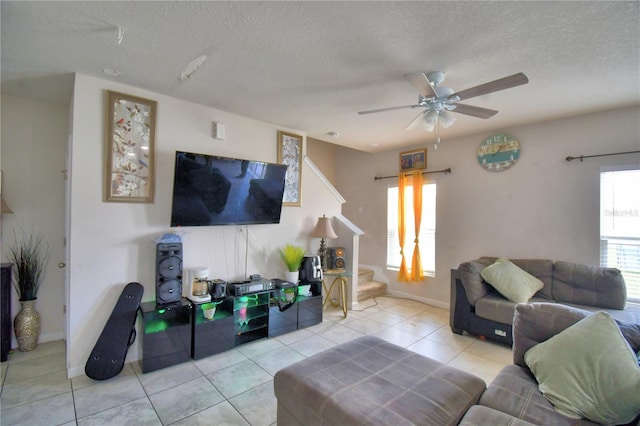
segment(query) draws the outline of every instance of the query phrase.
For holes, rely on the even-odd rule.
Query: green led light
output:
[[[159,310],[158,311],[159,314],[163,314],[167,311],[165,309],[161,309]]]

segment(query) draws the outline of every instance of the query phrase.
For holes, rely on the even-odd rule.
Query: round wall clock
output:
[[[515,137],[503,133],[499,133],[486,138],[480,145],[477,150],[477,158],[480,165],[488,171],[503,171],[514,165],[517,161],[520,155],[520,143]]]

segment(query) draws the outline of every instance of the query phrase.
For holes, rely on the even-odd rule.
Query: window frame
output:
[[[640,236],[614,235],[607,235],[603,234],[603,224],[605,219],[603,218],[604,202],[605,195],[603,191],[603,173],[610,173],[632,171],[640,172],[640,166],[634,165],[625,165],[621,166],[601,167],[599,175],[599,237],[600,245],[599,249],[600,265],[604,267],[615,267],[621,270],[627,284],[627,300],[636,303],[640,303],[640,253]],[[615,241],[614,244],[618,246],[628,245],[632,247],[630,251],[634,251],[637,253],[633,256],[632,263],[637,263],[630,269],[618,264],[616,259],[611,259],[609,247],[611,241]],[[635,241],[639,244],[625,244],[626,241]],[[629,283],[633,283],[633,291],[629,292]],[[616,252],[623,247],[616,247]],[[629,246],[625,252],[629,252]]]
[[[419,234],[421,259],[423,264],[424,277],[436,277],[436,248],[437,226],[437,183],[434,181],[425,181],[423,184],[423,205],[420,236]],[[386,259],[385,266],[387,270],[394,271],[399,271],[400,266],[399,245],[399,238],[397,232],[397,202],[398,184],[387,185],[387,196],[386,253]],[[413,253],[414,228],[411,184],[406,189],[405,199],[408,205],[412,207],[405,210],[410,213],[410,219],[407,225],[407,232],[405,244],[405,258],[409,272],[411,269],[411,260]],[[391,249],[397,254],[398,261],[397,265],[391,263]],[[390,191],[394,189],[396,193],[393,202],[393,206],[390,202]],[[395,238],[391,234],[392,230],[390,230],[391,219],[394,219],[393,230],[395,233]],[[429,207],[429,201],[433,201],[433,206],[431,211],[427,212],[425,206]],[[431,215],[432,227],[429,227],[429,219],[426,215]],[[434,194],[428,194],[432,188]]]

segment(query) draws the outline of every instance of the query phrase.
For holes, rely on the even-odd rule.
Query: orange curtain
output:
[[[412,265],[410,277],[410,281],[422,281],[424,277],[421,260],[419,246],[419,236],[421,223],[422,209],[422,195],[423,177],[421,171],[414,171],[412,178],[413,196],[413,206],[415,230],[414,248],[412,260]]]
[[[398,228],[401,259],[400,269],[398,275],[398,280],[402,282],[410,281],[410,277],[407,269],[405,257],[403,249],[404,249],[406,229],[405,224],[405,190],[409,180],[406,174],[400,173],[398,177]]]

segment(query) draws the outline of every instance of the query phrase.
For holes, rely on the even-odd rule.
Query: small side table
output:
[[[323,305],[323,309],[325,308],[328,302],[329,302],[335,307],[341,306],[345,319],[347,316],[347,293],[348,277],[351,273],[344,269],[331,269],[323,272],[324,277],[335,277],[327,290],[325,281],[323,279],[323,286],[326,296]],[[331,298],[331,293],[336,285],[338,285],[339,301],[335,303]]]

